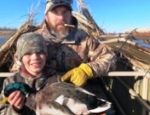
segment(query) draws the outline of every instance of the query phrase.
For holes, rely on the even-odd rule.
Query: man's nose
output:
[[[61,14],[59,15],[58,16],[59,21],[60,20],[64,20],[64,16]]]

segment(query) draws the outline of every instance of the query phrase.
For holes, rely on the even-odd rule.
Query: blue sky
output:
[[[150,0],[84,0],[84,1],[89,8],[90,13],[91,13],[98,25],[107,32],[124,32],[129,29],[142,28],[150,28]],[[40,0],[42,1],[36,0],[0,0],[0,27],[7,27],[16,28],[18,27],[26,21],[27,17],[27,16],[31,10],[33,8],[36,6],[39,1],[41,4],[38,10],[37,14],[35,18],[37,22],[41,22],[44,18],[44,12],[45,4],[46,0]],[[74,0],[73,8],[76,12],[77,9],[76,0]]]

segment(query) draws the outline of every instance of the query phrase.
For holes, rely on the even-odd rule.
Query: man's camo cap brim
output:
[[[47,56],[47,48],[46,43],[42,35],[41,34],[37,34],[32,32],[28,33],[26,33],[20,36],[20,37],[17,42],[17,53],[18,61],[21,61],[21,58],[25,55],[29,53],[33,53],[42,52],[46,54]]]
[[[72,10],[72,6],[71,5],[73,2],[73,0],[46,0],[45,14],[47,14],[48,11],[52,11],[55,7],[60,6],[65,6],[69,8],[71,12]]]

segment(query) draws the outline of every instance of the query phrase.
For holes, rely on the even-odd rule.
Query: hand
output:
[[[13,106],[14,109],[19,111],[20,110],[22,109],[25,103],[25,95],[24,95],[19,91],[15,91],[11,93],[8,98],[8,102],[9,102],[11,106]]]
[[[68,72],[63,76],[62,76],[61,80],[64,81],[69,81],[78,86],[82,86],[85,85],[88,79],[93,77],[93,73],[91,68],[86,64],[82,63],[79,67],[73,69]]]

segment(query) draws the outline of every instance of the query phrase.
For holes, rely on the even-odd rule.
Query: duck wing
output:
[[[36,115],[74,115],[74,114],[67,106],[63,105],[60,104],[54,101],[49,101],[51,102],[42,103],[38,103],[36,109]]]
[[[39,103],[42,103],[54,101],[62,105],[65,105],[72,111],[76,114],[78,114],[85,113],[83,114],[102,112],[110,108],[112,104],[104,100],[100,99],[99,99],[93,94],[87,91],[80,87],[78,87],[72,84],[63,82],[59,82],[61,83],[53,83],[53,84],[46,87],[36,94],[36,97]]]

